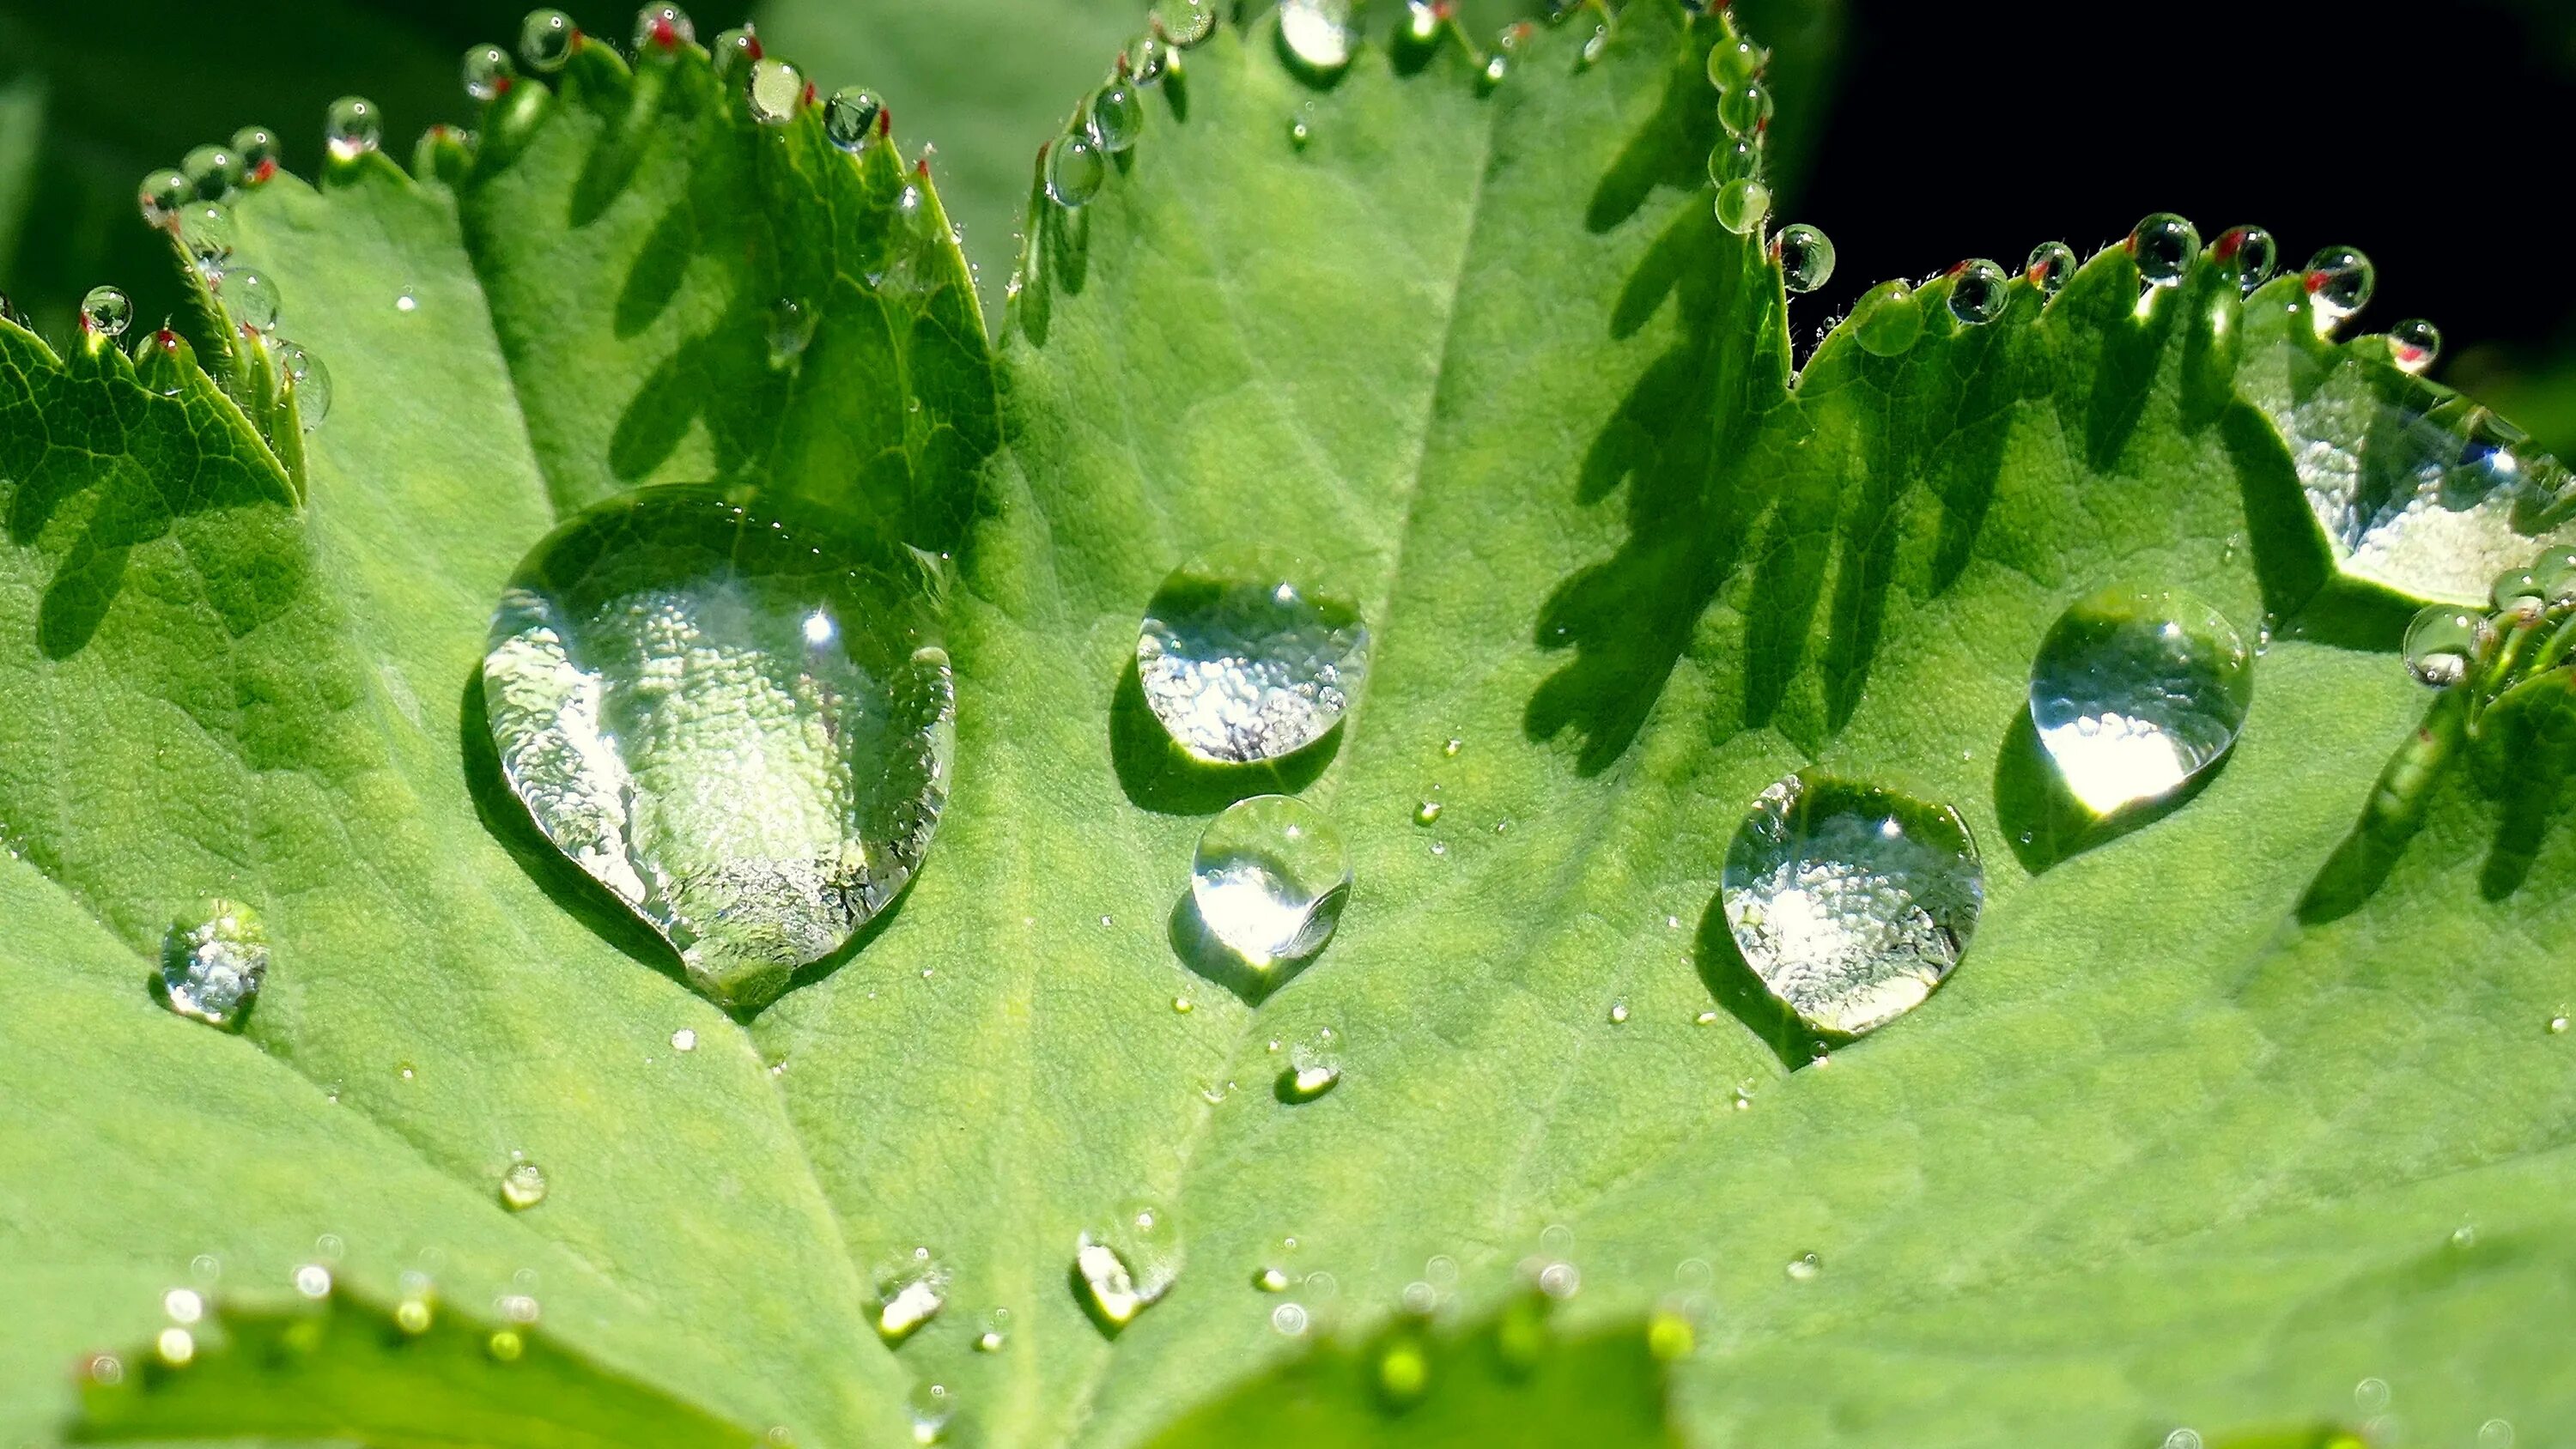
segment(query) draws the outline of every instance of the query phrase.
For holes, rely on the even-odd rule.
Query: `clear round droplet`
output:
[[[796,967],[829,955],[902,891],[926,852],[947,800],[953,745],[954,684],[937,636],[934,565],[915,554],[875,543],[825,517],[786,505],[737,503],[715,486],[671,485],[632,492],[574,517],[531,550],[497,608],[482,675],[488,716],[503,775],[546,837],[678,950],[690,983],[719,1004],[747,1008],[773,998]]]
[[[1722,187],[1738,179],[1756,179],[1760,173],[1763,153],[1760,147],[1752,141],[1735,136],[1720,139],[1713,147],[1707,161],[1707,169],[1712,185]]]
[[[1321,812],[1288,795],[1256,796],[1228,807],[1204,830],[1193,857],[1191,886],[1194,909],[1212,938],[1253,971],[1265,973],[1312,959],[1330,942],[1354,879],[1349,854],[1337,830]]]
[[[2032,252],[2025,266],[2025,274],[2044,296],[2052,297],[2062,290],[2077,268],[2078,259],[2073,249],[2063,242],[2051,241],[2039,244]]]
[[[326,115],[326,147],[333,158],[345,162],[377,150],[382,137],[382,118],[374,103],[362,97],[348,96],[333,102]]]
[[[500,1180],[499,1195],[504,1205],[514,1211],[525,1211],[542,1203],[546,1197],[549,1185],[544,1170],[532,1161],[518,1161],[507,1167]]]
[[[1351,63],[1359,37],[1352,23],[1352,0],[1282,0],[1278,16],[1280,42],[1292,63],[1319,77],[1337,75]]]
[[[299,345],[291,342],[279,342],[273,349],[280,371],[292,388],[302,425],[308,429],[318,426],[329,413],[333,394],[330,373],[321,360]]]
[[[2203,1449],[2204,1442],[2202,1436],[2195,1430],[2188,1427],[2180,1427],[2169,1432],[2162,1442],[2164,1449]]]
[[[1719,189],[1715,203],[1716,219],[1725,229],[1738,235],[1748,235],[1758,229],[1768,214],[1771,202],[1771,191],[1763,182],[1750,178],[1739,178],[1728,182]]]
[[[1114,1335],[1168,1293],[1183,1265],[1178,1233],[1167,1214],[1148,1204],[1131,1203],[1107,1226],[1084,1231],[1077,1239],[1074,1272],[1086,1309],[1103,1330]]]
[[[2098,816],[2164,798],[2222,758],[2233,745],[2251,706],[2253,659],[2241,636],[2217,609],[2186,592],[2110,587],[2075,602],[2054,623],[2033,662],[2028,707],[2040,741],[2071,795]]]
[[[875,137],[884,108],[883,101],[873,92],[859,86],[850,86],[837,91],[825,105],[824,122],[827,138],[841,150],[859,152]]]
[[[2477,1434],[2477,1449],[2511,1449],[2516,1440],[2514,1426],[2507,1420],[2500,1418],[2492,1418],[2481,1424]]]
[[[164,934],[158,978],[162,1000],[174,1013],[221,1028],[236,1028],[254,1005],[271,957],[266,930],[254,911],[238,902],[218,899],[206,901],[176,919]]]
[[[232,149],[239,162],[244,184],[258,184],[273,175],[280,159],[280,144],[275,134],[265,126],[247,125],[236,131],[231,140]]]
[[[640,54],[649,50],[671,51],[695,41],[694,24],[679,6],[667,4],[649,4],[638,10],[633,32],[633,49]]]
[[[1133,59],[1135,84],[1152,88],[1176,70],[1180,63],[1178,48],[1159,34],[1150,30],[1130,44],[1129,51]]]
[[[1201,43],[1212,34],[1217,22],[1221,0],[1164,0],[1150,14],[1151,24],[1163,35],[1176,45],[1188,47]]]
[[[871,1321],[881,1339],[890,1345],[900,1344],[942,1311],[953,1272],[926,1247],[916,1247],[906,1253],[879,1263],[872,1271]]]
[[[1980,258],[1961,263],[1952,273],[1948,306],[1953,316],[1962,324],[1974,326],[1990,322],[2000,315],[2008,300],[2008,275],[2000,265],[1990,260]]]
[[[497,45],[485,44],[469,48],[464,54],[461,64],[462,83],[469,97],[480,102],[491,102],[506,92],[516,78],[516,69],[507,52]]]
[[[1314,1039],[1303,1041],[1290,1049],[1290,1063],[1279,1079],[1279,1096],[1289,1103],[1310,1102],[1332,1090],[1342,1080],[1342,1066],[1332,1030],[1326,1027]]]
[[[1740,84],[1730,86],[1719,96],[1718,111],[1720,123],[1731,136],[1746,137],[1758,135],[1767,125],[1774,113],[1774,102],[1769,90],[1758,81],[1749,79]]]
[[[1781,267],[1785,291],[1792,295],[1812,293],[1825,285],[1832,276],[1836,261],[1835,249],[1824,233],[1812,225],[1798,223],[1784,227],[1773,237],[1770,246],[1772,255]]]
[[[2278,246],[2270,232],[2258,226],[2237,226],[2223,233],[2209,246],[2210,256],[2220,265],[2233,268],[2238,274],[2240,291],[2250,293],[2274,274],[2278,264]]]
[[[133,306],[129,296],[111,285],[92,288],[84,297],[80,309],[82,326],[88,333],[110,339],[122,336],[132,324]]]
[[[1087,108],[1086,125],[1091,139],[1104,152],[1115,154],[1132,149],[1143,129],[1145,114],[1141,98],[1132,82],[1122,78],[1111,82],[1094,95]]]
[[[804,98],[806,82],[801,72],[783,60],[764,56],[751,63],[745,87],[746,104],[752,120],[764,125],[783,126],[793,119]]]
[[[2408,670],[2421,682],[2436,689],[2460,683],[2491,637],[2490,624],[2480,612],[2454,605],[2436,604],[2421,610],[2410,623],[2402,641],[2402,654]]]
[[[239,160],[228,147],[208,144],[193,148],[183,158],[180,169],[187,179],[191,193],[196,199],[211,201],[229,200],[237,189],[243,173]]]
[[[217,294],[226,312],[238,326],[262,332],[273,330],[280,316],[280,302],[275,285],[263,273],[247,268],[236,268],[224,272],[216,284]]]
[[[237,234],[231,211],[220,203],[199,201],[184,204],[177,215],[177,234],[182,245],[203,271],[217,270],[232,251]]]
[[[2177,284],[2187,275],[2200,253],[2200,237],[2190,221],[2170,213],[2156,213],[2139,222],[2126,243],[2143,279],[2152,285],[2169,286]]]
[[[2320,250],[2310,261],[2302,278],[2318,330],[2325,332],[2362,309],[2375,293],[2375,268],[2367,256],[2354,247],[2332,246]]]
[[[720,33],[711,49],[712,66],[719,80],[730,87],[739,87],[747,81],[750,68],[764,53],[753,26],[747,23]]]
[[[139,185],[137,194],[138,210],[147,225],[158,228],[170,225],[190,199],[191,189],[187,177],[176,169],[164,169],[148,174]]]
[[[1786,1276],[1795,1281],[1810,1281],[1820,1275],[1822,1266],[1820,1256],[1813,1252],[1808,1252],[1790,1260],[1785,1267]]]
[[[1139,682],[1146,702],[1177,744],[1195,758],[1216,763],[1248,763],[1285,757],[1318,741],[1338,723],[1367,673],[1369,633],[1356,608],[1339,599],[1313,593],[1299,581],[1294,567],[1257,550],[1229,551],[1181,566],[1165,580],[1145,609],[1136,650]]]
[[[1710,83],[1722,93],[1732,91],[1754,82],[1768,64],[1769,51],[1740,36],[1727,35],[1720,38],[1710,51],[1707,63],[1707,73]]]
[[[2441,355],[2443,340],[2440,330],[2430,321],[2418,318],[2401,321],[2389,330],[2388,343],[2392,362],[2401,370],[2419,376],[2429,370]]]
[[[2576,602],[2576,547],[2554,546],[2542,551],[2530,568],[2533,579],[2545,598],[2553,605]]]
[[[519,40],[519,55],[531,70],[541,73],[554,73],[566,64],[579,33],[570,16],[558,9],[542,8],[530,12],[524,17]]]
[[[1106,162],[1097,145],[1088,134],[1076,133],[1059,138],[1050,151],[1046,175],[1046,188],[1049,198],[1058,206],[1071,211],[1088,204],[1098,193],[1107,175]]]
[[[1912,348],[1921,335],[1925,319],[1920,301],[1904,282],[1891,280],[1875,286],[1856,302],[1846,324],[1851,327],[1860,346],[1870,354],[1882,357],[1899,356]]]
[[[1822,776],[1792,775],[1760,793],[1736,834],[1723,871],[1721,900],[1735,943],[1763,985],[1813,1030],[1847,1036],[1864,1034],[1920,1004],[1956,965],[1970,939],[1983,903],[1982,867],[1964,824],[1954,810],[1880,788]]]

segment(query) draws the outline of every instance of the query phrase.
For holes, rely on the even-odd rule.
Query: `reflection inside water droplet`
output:
[[[1110,1227],[1084,1231],[1078,1239],[1073,1271],[1084,1308],[1104,1332],[1114,1335],[1168,1293],[1181,1267],[1180,1242],[1168,1215],[1148,1204],[1130,1203]]]
[[[270,951],[265,929],[256,914],[236,901],[208,900],[173,923],[164,936],[158,981],[164,1003],[175,1013],[222,1028],[238,1027],[254,1003],[267,971]]]
[[[1211,937],[1253,971],[1263,973],[1313,958],[1333,936],[1353,879],[1349,855],[1338,832],[1322,814],[1291,796],[1256,796],[1229,807],[1203,832],[1192,863],[1193,906]]]
[[[1359,37],[1351,22],[1352,0],[1282,0],[1278,14],[1280,44],[1293,64],[1320,78],[1329,78],[1349,66]]]
[[[2070,794],[2099,816],[2168,795],[2225,754],[2235,741],[2251,704],[2252,658],[2238,633],[2216,609],[2188,593],[2112,587],[2071,604],[2052,627],[2033,664],[2028,698],[2032,723]]]
[[[536,1163],[521,1160],[511,1165],[501,1176],[499,1191],[503,1203],[514,1211],[524,1211],[540,1204],[545,1200],[549,1186],[546,1174]]]
[[[1312,594],[1283,563],[1244,551],[1186,565],[1169,576],[1148,604],[1137,644],[1138,677],[1146,703],[1180,747],[1199,759],[1221,763],[1244,763],[1283,757],[1316,742],[1338,723],[1365,675],[1370,636],[1356,609],[1337,598]]]
[[[872,1319],[879,1336],[890,1345],[901,1343],[940,1312],[945,1303],[952,1272],[924,1246],[877,1265],[872,1274]]]

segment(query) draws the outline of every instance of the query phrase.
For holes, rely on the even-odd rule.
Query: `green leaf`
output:
[[[385,1302],[433,1246],[448,1297],[475,1303],[532,1266],[568,1372],[642,1384],[710,1418],[829,1444],[898,1436],[907,1393],[938,1384],[961,1440],[1231,1442],[1250,1420],[1394,1442],[1580,1434],[1734,1442],[2142,1444],[2353,1421],[2357,1380],[2385,1378],[2410,1428],[2452,1442],[2501,1417],[2536,1436],[2576,1419],[2547,1334],[2570,1280],[2563,937],[2576,897],[2563,677],[2523,652],[2450,695],[2427,696],[2395,658],[2401,585],[2343,581],[2273,409],[2291,367],[2396,388],[2368,341],[2316,351],[2216,260],[2149,292],[2124,251],[2102,253],[2052,300],[2015,280],[1995,321],[1959,322],[1945,281],[1894,291],[1794,372],[1776,265],[1712,217],[1707,51],[1723,21],[1643,0],[1483,53],[1371,49],[1329,85],[1284,66],[1269,17],[1195,48],[1095,200],[1074,212],[1043,200],[999,341],[987,349],[941,201],[888,142],[837,153],[812,112],[756,127],[695,52],[622,61],[586,46],[553,91],[525,81],[483,118],[479,151],[427,147],[418,181],[372,155],[246,197],[237,259],[272,276],[337,400],[312,434],[185,371],[1,332],[0,459],[13,528],[1,579],[0,812],[13,850],[0,1091],[46,1107],[0,1127],[0,1276],[30,1305],[0,1330],[11,1387],[91,1349],[144,1343],[195,1252],[264,1287],[336,1233],[359,1291]],[[477,674],[490,608],[525,551],[570,512],[637,485],[696,479],[780,490],[951,560],[958,749],[946,820],[909,894],[763,1012],[731,1019],[688,993],[671,952],[537,836],[495,769]],[[1757,791],[1805,767],[1951,805],[1984,849],[1984,911],[1957,973],[1911,1014],[1815,1064],[1748,975],[1714,897],[1727,847]],[[2028,721],[2030,660],[2063,608],[2111,583],[2189,590],[2266,646],[2244,731],[2223,766],[2158,808],[2104,822],[2067,817]],[[1131,676],[1144,601],[1180,562],[1242,542],[1292,548],[1375,635],[1366,689],[1314,753],[1228,772],[1180,756]],[[1333,944],[1265,997],[1181,950],[1192,842],[1228,800],[1285,788],[1333,815],[1358,874]],[[1387,1404],[1367,1378],[1409,1304],[1476,1325],[1580,1269],[1556,1361],[1529,1382]],[[139,981],[174,910],[205,894],[252,902],[275,941],[268,987],[239,1039],[169,1017]],[[1113,1337],[1084,1312],[1076,1243],[1119,1236],[1148,1203],[1178,1279]],[[870,1329],[884,1263],[921,1244],[948,1270],[944,1309],[890,1350]],[[1634,1324],[1696,1315],[1664,1424]],[[2537,552],[2552,505],[2471,514],[2479,551]],[[1272,1083],[1330,1027],[1342,1080],[1306,1101]],[[513,1216],[496,1198],[513,1151],[546,1168],[546,1201]],[[169,1095],[205,1121],[179,1160],[148,1105]],[[0,1431],[32,1437],[69,1406],[30,1387]],[[781,297],[814,321],[802,350],[769,344]],[[2328,409],[2301,436],[2363,448]]]

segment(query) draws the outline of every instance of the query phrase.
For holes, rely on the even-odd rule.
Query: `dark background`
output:
[[[2184,213],[2209,237],[2240,221],[2269,227],[2291,267],[2327,243],[2360,245],[2379,264],[2379,294],[2360,326],[2427,316],[2448,338],[2442,374],[2473,388],[2563,450],[2576,446],[2576,298],[2556,199],[2576,130],[2576,4],[2568,0],[2467,0],[2405,12],[2308,0],[2251,0],[2219,5],[1906,3],[1902,0],[1739,0],[1760,33],[1806,74],[1830,65],[1831,86],[1785,85],[1778,133],[1788,166],[1775,219],[1823,226],[1840,252],[1835,280],[1797,312],[1802,341],[1877,279],[1927,276],[1971,255],[2017,267],[2036,241],[2062,239],[2089,253],[2156,209]],[[41,104],[45,122],[23,226],[0,215],[0,286],[58,336],[86,287],[110,279],[134,292],[145,316],[169,306],[166,251],[135,221],[132,196],[142,174],[257,117],[281,133],[290,168],[310,174],[319,158],[319,115],[334,96],[363,89],[393,118],[387,146],[398,158],[427,121],[467,119],[455,58],[474,41],[514,43],[522,4],[372,0],[248,0],[233,5],[140,0],[0,0],[0,103]],[[624,37],[632,7],[579,2],[566,7],[592,33]],[[753,8],[738,0],[690,7],[704,39]],[[969,234],[989,274],[1008,265],[988,239]],[[1474,0],[1485,19],[1544,0]],[[1100,8],[1141,17],[1147,0],[1097,0]]]

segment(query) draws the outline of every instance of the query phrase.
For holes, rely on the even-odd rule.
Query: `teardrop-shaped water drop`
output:
[[[2409,671],[2423,684],[2438,688],[2459,684],[2493,635],[2488,620],[2476,610],[2435,603],[2416,614],[2402,639],[2402,654]]]
[[[1792,295],[1812,293],[1825,285],[1832,276],[1836,261],[1835,249],[1824,233],[1814,226],[1801,223],[1783,227],[1770,242],[1771,254],[1781,267],[1785,291]]]
[[[308,430],[319,425],[329,413],[333,397],[330,373],[321,360],[299,345],[291,342],[279,342],[273,350],[282,374],[292,387],[301,424]]]
[[[2237,271],[2240,291],[2249,293],[2271,277],[2277,268],[2277,242],[2267,230],[2256,226],[2237,226],[2223,233],[2209,245],[2213,261]]]
[[[480,102],[490,102],[505,94],[515,79],[516,70],[507,52],[497,45],[483,44],[468,49],[462,58],[461,75],[463,86],[470,98]]]
[[[483,677],[490,726],[503,774],[549,840],[672,944],[697,989],[725,1006],[753,1007],[775,996],[795,968],[832,953],[901,891],[926,852],[948,795],[954,688],[936,628],[936,576],[918,555],[870,543],[807,511],[757,500],[739,504],[714,486],[676,485],[641,490],[582,513],[536,545],[496,611]]]
[[[2436,324],[2420,318],[2402,320],[2388,331],[2387,338],[2391,361],[2401,370],[2413,375],[2422,375],[2439,359],[2444,341]]]
[[[164,935],[158,981],[161,998],[172,1012],[225,1029],[238,1027],[254,1003],[269,965],[270,949],[265,928],[254,911],[236,901],[208,900],[176,919]]]
[[[2180,282],[2198,258],[2200,249],[2199,233],[2187,219],[2168,213],[2158,213],[2141,220],[2128,239],[2127,248],[2135,260],[2141,277],[2152,286],[2172,286]]]
[[[1216,25],[1222,0],[1164,0],[1149,13],[1152,25],[1177,46],[1190,47],[1201,43],[1212,34]]]
[[[1110,1226],[1083,1231],[1078,1237],[1073,1271],[1083,1305],[1100,1329],[1113,1336],[1169,1292],[1182,1265],[1179,1236],[1167,1213],[1148,1203],[1129,1203]]]
[[[121,337],[132,323],[133,305],[128,295],[111,285],[92,288],[84,297],[80,307],[80,321],[85,332],[109,339]]]
[[[1287,564],[1257,551],[1234,551],[1186,564],[1168,577],[1146,607],[1136,650],[1139,681],[1147,704],[1182,750],[1215,763],[1245,763],[1280,758],[1316,742],[1336,725],[1366,676],[1370,635],[1356,608],[1340,599],[1311,592]]]
[[[1050,200],[1060,207],[1074,211],[1087,204],[1098,194],[1107,174],[1106,162],[1097,145],[1086,132],[1061,136],[1050,151],[1046,174],[1046,189]]]
[[[1961,263],[1952,271],[1948,307],[1961,324],[1973,326],[1986,324],[2001,314],[2008,299],[2008,275],[1998,263],[1980,258]]]
[[[331,157],[342,162],[352,161],[378,149],[382,135],[381,115],[374,103],[362,97],[348,96],[333,102],[326,115],[326,146]]]
[[[877,1264],[871,1275],[872,1292],[871,1319],[881,1339],[890,1345],[900,1344],[940,1312],[946,1301],[953,1272],[924,1246]]]
[[[819,319],[812,310],[792,299],[780,298],[770,309],[767,330],[770,366],[782,369],[792,366],[810,344],[819,324]]]
[[[1280,45],[1291,63],[1319,80],[1336,76],[1350,65],[1359,38],[1352,21],[1352,0],[1282,0],[1278,15]]]
[[[568,60],[579,33],[570,16],[560,9],[542,8],[530,12],[524,17],[519,40],[520,58],[533,70],[540,73],[551,73],[560,70]]]
[[[1337,830],[1321,812],[1292,797],[1264,794],[1228,806],[1203,832],[1192,861],[1192,906],[1211,937],[1253,971],[1267,973],[1311,959],[1330,942],[1353,882],[1350,856]]]
[[[1738,235],[1749,235],[1759,228],[1769,213],[1772,192],[1761,180],[1743,177],[1728,182],[1719,189],[1715,203],[1716,220],[1728,231]]]
[[[766,126],[783,126],[793,119],[804,100],[807,84],[801,72],[785,61],[764,56],[751,64],[744,92],[748,113],[754,121]]]
[[[2033,662],[2028,708],[2040,741],[2072,796],[2098,815],[2164,798],[2217,761],[2232,747],[2250,707],[2253,682],[2252,656],[2240,635],[2217,609],[2185,592],[2108,587],[2074,603],[2055,622]]]
[[[1087,108],[1086,123],[1090,137],[1102,151],[1113,154],[1129,151],[1135,144],[1144,126],[1144,108],[1134,84],[1124,77],[1111,82],[1094,95]]]
[[[1735,943],[1763,985],[1813,1030],[1841,1035],[1863,1034],[1919,1005],[1960,960],[1982,907],[1982,867],[1964,824],[1953,810],[1887,790],[1822,776],[1793,775],[1761,792],[1735,836],[1723,870],[1721,900]]]
[[[2077,268],[2078,259],[2073,249],[2063,242],[2051,241],[2042,243],[2035,247],[2025,265],[2025,274],[2044,296],[2052,297],[2062,290]]]
[[[2363,252],[2349,246],[2330,246],[2319,251],[2310,261],[2304,273],[2303,286],[2309,298],[2314,325],[2322,335],[2365,307],[2375,292],[2375,266]]]
[[[827,138],[840,149],[851,152],[861,151],[876,134],[884,109],[884,102],[874,93],[861,86],[849,86],[838,91],[826,102],[824,121]]]
[[[231,199],[243,174],[238,159],[229,148],[210,144],[192,148],[182,160],[180,171],[187,177],[192,194],[199,200],[220,201]]]

